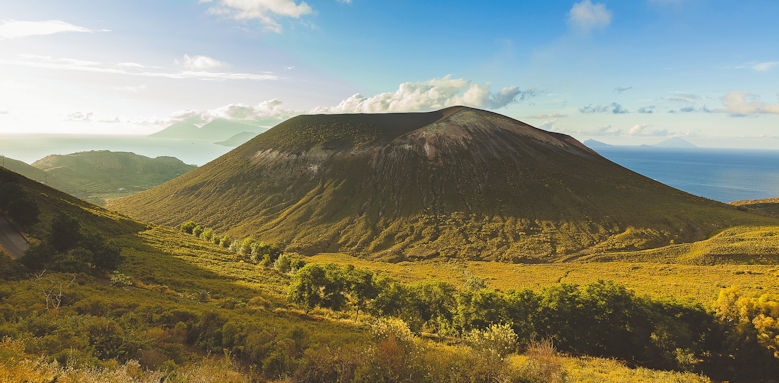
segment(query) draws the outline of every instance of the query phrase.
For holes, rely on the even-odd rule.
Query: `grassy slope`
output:
[[[132,279],[133,287],[111,287],[105,280],[85,275],[75,275],[75,283],[65,286],[66,303],[57,311],[46,310],[39,292],[41,284],[65,282],[71,279],[70,275],[52,273],[41,279],[5,280],[0,289],[0,314],[6,318],[36,318],[50,322],[52,327],[69,326],[103,316],[128,327],[126,335],[140,334],[148,348],[170,347],[170,329],[156,329],[154,324],[137,324],[143,318],[163,318],[171,313],[218,314],[231,323],[238,323],[259,334],[271,328],[275,334],[283,334],[295,329],[303,329],[308,346],[327,344],[334,346],[364,342],[367,338],[365,323],[339,319],[339,314],[318,310],[311,317],[288,305],[284,298],[289,279],[276,271],[234,261],[234,255],[219,247],[163,226],[143,225],[7,172],[0,172],[0,176],[20,182],[38,201],[45,221],[59,211],[79,218],[87,230],[104,230],[122,245],[126,260],[118,270]],[[490,285],[503,289],[521,287],[524,280],[536,280],[529,287],[545,285],[547,276],[565,273],[565,283],[578,281],[569,264],[539,265],[510,265],[482,262],[440,263],[433,262],[385,264],[341,256],[321,255],[309,261],[345,262],[372,269],[391,268],[389,274],[404,280],[408,272],[413,272],[411,280],[432,277],[458,282],[469,272],[484,277]],[[0,375],[35,381],[52,379],[59,375],[58,381],[101,381],[131,377],[139,381],[159,381],[161,374],[142,370],[137,364],[118,365],[110,363],[101,365],[107,370],[80,367],[64,369],[38,358],[38,353],[56,343],[57,337],[68,336],[64,329],[51,334],[25,338],[21,344],[9,339],[0,343]],[[572,381],[702,382],[709,381],[696,375],[627,368],[617,362],[599,359],[555,357]],[[194,349],[187,349],[190,358],[180,370],[181,381],[186,381],[186,376],[203,381],[239,378],[239,367],[225,362],[199,362],[205,355]],[[615,263],[586,275],[580,283],[636,270]],[[514,356],[511,363],[521,369],[528,363],[525,356]],[[717,266],[723,276],[729,276],[733,270]],[[752,279],[751,283],[773,289],[769,284]],[[758,270],[759,266],[739,266],[744,270]],[[676,272],[693,274],[699,270],[684,269]],[[655,281],[645,285],[659,287],[662,283]],[[141,357],[146,368],[154,364]],[[607,269],[615,270],[612,275],[602,273]],[[622,280],[631,280],[626,274]]]
[[[409,114],[301,116],[286,121],[222,157],[190,173],[148,191],[111,203],[112,208],[159,223],[175,225],[190,219],[235,237],[252,236],[283,243],[300,253],[337,252],[377,255],[388,259],[450,257],[521,262],[550,261],[575,254],[586,255],[588,248],[598,252],[653,248],[673,242],[693,242],[735,225],[779,225],[776,219],[748,214],[729,206],[683,193],[613,164],[567,136],[542,131],[502,116],[466,108],[452,108],[437,112]]]
[[[22,161],[17,160],[3,156],[0,165],[13,172],[23,175],[28,178],[35,180],[39,182],[45,182],[47,176],[45,172],[37,168]]]
[[[757,213],[772,217],[779,218],[779,197],[773,198],[755,200],[745,200],[732,202],[729,204]]]
[[[173,157],[162,157],[152,158],[127,152],[90,151],[63,155],[51,155],[35,162],[32,166],[46,173],[48,184],[70,194],[94,203],[102,204],[106,198],[111,198],[125,196],[153,187],[197,168],[193,165],[188,165]]]
[[[372,270],[402,281],[415,282],[430,278],[447,281],[457,286],[463,286],[470,275],[474,275],[483,279],[489,287],[504,291],[527,288],[537,290],[559,283],[570,283],[583,285],[601,280],[612,280],[639,293],[661,298],[673,297],[682,300],[689,300],[708,306],[715,300],[720,289],[734,285],[740,287],[747,295],[760,294],[779,295],[779,265],[715,265],[711,266],[655,263],[637,261],[585,262],[571,262],[544,264],[507,264],[496,262],[474,261],[449,261],[433,260],[418,262],[387,263],[358,258],[343,254],[330,253],[307,257],[307,261],[317,263],[353,264],[357,267]]]

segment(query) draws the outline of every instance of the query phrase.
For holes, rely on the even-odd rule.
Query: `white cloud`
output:
[[[312,13],[313,9],[305,2],[296,3],[295,0],[201,0],[200,3],[216,3],[208,9],[212,14],[226,16],[238,20],[257,20],[261,22],[267,30],[279,33],[281,32],[281,25],[276,21],[276,17],[284,17],[299,18],[304,15]]]
[[[769,71],[778,66],[779,66],[779,61],[772,61],[770,62],[765,62],[757,63],[751,66],[752,69],[756,71],[763,72]]]
[[[336,107],[319,107],[314,109],[314,113],[366,113],[418,111],[436,109],[457,105],[464,105],[492,109],[500,108],[518,100],[524,99],[536,95],[534,90],[520,90],[517,86],[505,87],[496,93],[490,92],[490,84],[478,84],[467,80],[455,78],[448,75],[438,79],[434,79],[422,82],[408,82],[400,84],[396,91],[383,93],[368,97],[356,94],[342,101]]]
[[[576,29],[586,33],[592,30],[605,28],[611,23],[612,17],[612,12],[606,8],[605,4],[599,3],[593,3],[589,0],[584,0],[574,4],[570,10],[568,20],[569,24]]]
[[[619,103],[613,102],[608,105],[592,105],[592,104],[579,108],[580,113],[603,113],[622,114],[629,113],[629,111],[623,107]]]
[[[759,96],[744,92],[734,91],[727,94],[721,99],[724,107],[724,112],[736,115],[769,114],[779,114],[779,103],[775,104],[767,104],[761,100]]]
[[[132,76],[177,79],[222,80],[247,80],[260,81],[277,80],[279,77],[269,72],[260,73],[216,72],[204,70],[185,70],[179,71],[148,67],[140,64],[130,63],[111,64],[92,61],[68,58],[57,58],[48,56],[30,55],[21,55],[18,60],[0,60],[0,63],[28,67],[58,70],[64,70],[101,73]]]
[[[668,130],[664,129],[659,129],[655,128],[650,125],[642,124],[636,124],[628,130],[628,134],[632,136],[650,136],[655,137],[662,136],[666,136],[670,134]]]
[[[225,68],[229,66],[227,63],[207,56],[198,55],[192,56],[185,54],[181,60],[175,60],[176,64],[183,66],[187,71],[209,71],[214,69]]]
[[[203,124],[207,123],[216,119],[224,119],[234,121],[240,121],[265,126],[271,126],[301,113],[284,108],[283,102],[277,99],[272,99],[261,102],[255,105],[248,105],[239,103],[227,105],[213,109],[202,111],[186,111],[174,113],[173,117],[165,123],[170,124],[194,118],[201,120]]]
[[[59,20],[31,21],[9,20],[0,21],[0,40],[4,40],[34,36],[38,36],[69,32],[75,32],[90,33],[95,31],[90,29],[72,24]]]
[[[665,98],[670,101],[689,103],[693,103],[698,101],[702,99],[702,97],[696,94],[685,92],[676,91],[671,93],[670,95]]]

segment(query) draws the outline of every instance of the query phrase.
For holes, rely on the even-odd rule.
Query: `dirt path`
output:
[[[15,230],[13,226],[9,223],[5,217],[0,216],[0,247],[10,256],[15,259],[16,259],[24,255],[25,250],[29,247],[29,245],[23,236]]]

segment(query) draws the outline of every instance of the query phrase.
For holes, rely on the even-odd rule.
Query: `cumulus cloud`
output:
[[[438,79],[434,79],[422,82],[408,82],[400,84],[396,92],[387,92],[368,97],[356,94],[342,101],[336,107],[320,107],[315,109],[314,113],[366,113],[418,111],[436,109],[457,105],[463,105],[491,109],[498,109],[514,102],[532,97],[536,94],[535,90],[521,90],[515,86],[503,88],[497,92],[490,92],[490,84],[479,84],[463,79],[453,78],[448,75]]]
[[[228,17],[238,20],[258,20],[264,25],[265,29],[273,32],[280,33],[282,29],[276,18],[281,17],[299,18],[304,15],[310,14],[314,11],[307,3],[303,2],[298,3],[293,0],[200,0],[201,3],[211,3],[212,5],[209,9],[210,13]]]
[[[771,114],[779,114],[779,103],[775,104],[768,104],[762,101],[759,96],[744,92],[734,91],[727,94],[721,99],[724,107],[724,112],[734,115]]]
[[[59,33],[74,32],[90,33],[95,31],[90,29],[58,20],[32,21],[10,20],[0,21],[0,40],[14,39],[32,36],[37,36],[50,35]]]
[[[185,54],[182,59],[174,61],[175,63],[182,66],[189,71],[210,71],[216,69],[228,67],[228,64],[224,62],[211,57],[199,55],[191,56]]]
[[[630,90],[634,87],[630,86],[625,86],[627,87],[617,87],[613,90],[618,93],[622,93],[626,91]]]
[[[190,119],[198,119],[203,125],[216,119],[224,119],[234,121],[239,121],[254,124],[260,126],[272,126],[295,115],[300,114],[300,112],[291,110],[285,108],[281,100],[273,99],[264,101],[254,105],[250,105],[238,103],[203,111],[186,111],[175,113],[171,119],[167,124],[183,121]]]
[[[655,109],[655,106],[653,105],[649,106],[647,106],[639,108],[637,111],[639,113],[646,114],[650,114],[654,113]]]
[[[568,19],[569,25],[582,32],[587,33],[593,30],[605,28],[611,23],[612,17],[612,12],[606,8],[605,4],[599,3],[593,3],[589,0],[584,0],[574,4],[569,12]]]
[[[580,113],[603,113],[622,114],[629,113],[629,111],[616,102],[613,102],[609,105],[592,105],[592,104],[579,108]]]

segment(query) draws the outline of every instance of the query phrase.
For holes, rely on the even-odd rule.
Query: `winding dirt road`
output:
[[[29,245],[23,236],[15,230],[13,226],[7,220],[5,217],[0,216],[0,248],[2,248],[6,254],[16,259],[24,255],[25,250],[29,247]]]

